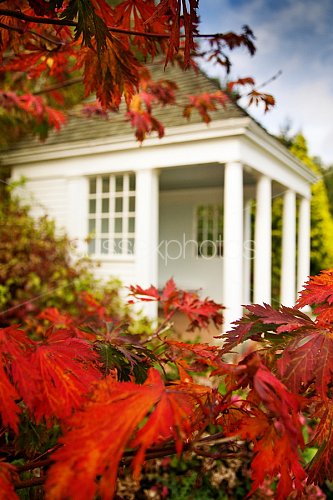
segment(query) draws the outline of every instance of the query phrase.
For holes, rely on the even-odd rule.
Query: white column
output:
[[[244,236],[243,259],[243,274],[244,278],[243,287],[243,302],[245,305],[250,304],[251,298],[251,264],[253,255],[252,250],[253,243],[251,239],[251,214],[252,200],[246,200],[244,208]]]
[[[242,316],[243,290],[243,171],[241,163],[237,162],[233,162],[225,164],[224,183],[224,211],[223,258],[223,303],[226,309],[224,311],[224,331],[230,330],[230,324]]]
[[[297,283],[297,290],[298,292],[302,289],[305,282],[310,274],[310,238],[311,234],[310,201],[309,199],[303,197],[300,199],[299,210],[298,242]]]
[[[272,228],[272,194],[271,179],[263,175],[257,180],[256,193],[256,206],[255,229],[255,249],[254,272],[254,303],[271,303],[271,278]]]
[[[136,226],[135,247],[136,269],[136,283],[144,288],[148,287],[151,285],[157,286],[158,280],[158,220],[159,198],[159,175],[157,169],[145,169],[137,171],[136,176]],[[142,307],[147,315],[153,318],[157,316],[157,303],[153,302],[143,302]]]
[[[280,300],[281,304],[291,307],[295,305],[296,279],[296,197],[295,192],[291,190],[287,190],[284,194],[283,211],[282,238],[282,252],[281,275],[281,295]]]
[[[88,179],[85,177],[70,177],[67,181],[67,211],[66,230],[70,239],[74,241],[76,245],[76,249],[74,252],[74,256],[81,257],[87,253],[87,246],[86,239],[88,235],[88,200],[89,190]]]

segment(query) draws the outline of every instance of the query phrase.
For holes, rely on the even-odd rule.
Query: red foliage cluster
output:
[[[153,0],[123,0],[112,7],[104,0],[59,0],[52,2],[40,0],[1,1],[0,16],[0,76],[5,82],[6,91],[0,95],[0,105],[15,115],[18,110],[33,114],[37,121],[42,119],[49,128],[58,128],[64,121],[63,115],[45,102],[49,99],[62,107],[65,99],[63,91],[69,85],[83,81],[85,97],[95,93],[98,100],[97,113],[101,110],[117,111],[123,98],[126,104],[126,116],[136,131],[136,137],[141,141],[154,130],[161,138],[165,132],[163,126],[152,113],[152,104],[173,105],[175,101],[172,85],[164,81],[152,82],[145,64],[158,56],[162,64],[179,64],[183,69],[192,68],[198,71],[198,57],[223,66],[229,72],[231,64],[227,51],[244,46],[252,56],[255,51],[252,32],[246,25],[241,33],[199,34],[198,0],[162,0],[157,3]],[[183,111],[188,118],[193,108],[198,110],[205,122],[209,121],[209,111],[224,105],[228,97],[226,93],[220,91],[210,95],[190,96],[190,101]],[[253,87],[249,99],[257,104],[263,100],[266,109],[275,103],[272,97],[261,93]],[[199,42],[200,38],[209,40],[208,48],[204,49]]]
[[[50,429],[55,423],[61,430],[57,445],[47,450],[48,460],[40,461],[37,456],[21,470],[32,470],[41,464],[45,469],[40,478],[50,498],[78,497],[89,500],[96,495],[110,499],[115,488],[118,465],[132,463],[134,477],[138,479],[144,460],[173,453],[181,454],[184,449],[207,455],[210,444],[215,447],[212,456],[237,456],[246,442],[252,443],[252,494],[268,479],[277,481],[276,498],[283,499],[293,492],[301,493],[306,485],[333,479],[331,422],[333,414],[332,324],[329,319],[333,306],[333,269],[309,279],[296,307],[276,310],[267,305],[248,305],[248,313],[236,323],[233,329],[222,337],[225,343],[222,347],[176,341],[159,335],[149,342],[129,336],[125,326],[110,327],[110,319],[92,296],[84,296],[89,311],[99,329],[93,334],[87,326],[54,309],[45,310],[40,316],[40,321],[47,321],[42,338],[33,339],[16,325],[2,329],[0,335],[1,376],[0,391],[0,410],[3,429],[13,438],[14,448],[19,445],[14,435],[20,435],[26,419]],[[138,286],[132,288],[132,296],[146,300],[159,300],[168,322],[174,311],[180,310],[188,314],[193,326],[207,326],[209,321],[221,322],[220,306],[177,289],[171,279],[161,293],[154,287],[145,290]],[[0,486],[9,498],[16,498],[12,481],[20,488],[19,471],[10,464],[11,448],[6,462],[0,462]],[[251,352],[247,352],[234,363],[223,358],[237,346],[250,338],[252,342]],[[301,457],[305,446],[318,447],[316,455],[306,467]],[[313,321],[297,307],[316,303],[318,315]],[[196,381],[196,372],[202,372],[204,366],[210,372],[212,383],[203,384]],[[126,377],[122,378],[119,356],[131,366]],[[311,439],[305,444],[302,429],[305,422]],[[138,382],[135,370],[140,364],[143,371],[142,382]],[[172,364],[179,374],[168,379],[167,373]],[[213,424],[219,434],[207,435],[207,429]],[[226,388],[221,393],[217,388],[222,381]]]
[[[190,319],[189,330],[193,330],[196,328],[207,328],[212,321],[217,327],[222,325],[222,306],[209,299],[200,300],[199,296],[195,293],[192,293],[177,289],[174,280],[171,278],[166,284],[161,294],[159,292],[156,287],[152,286],[147,289],[143,289],[139,286],[131,286],[130,289],[133,296],[143,301],[157,301],[161,304],[165,316],[169,319],[178,311],[183,312]]]

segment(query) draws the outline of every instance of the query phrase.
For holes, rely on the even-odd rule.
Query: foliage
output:
[[[74,316],[83,315],[85,310],[92,307],[92,295],[105,307],[108,314],[113,316],[115,320],[126,317],[126,312],[119,297],[119,283],[115,280],[103,285],[92,275],[92,263],[88,260],[73,260],[75,253],[74,245],[66,236],[56,233],[54,222],[45,216],[36,219],[30,215],[28,205],[23,205],[13,196],[7,194],[0,206],[0,325],[7,326],[10,322],[23,320],[27,322],[38,314],[42,309],[55,307]]]
[[[248,468],[249,460],[244,456],[242,460],[230,459],[225,461],[207,457],[203,457],[187,452],[182,455],[181,459],[176,457],[151,460],[144,465],[142,477],[140,482],[134,482],[129,472],[120,475],[117,486],[117,495],[121,498],[132,500],[139,498],[153,498],[157,500],[165,498],[176,500],[186,500],[190,498],[194,500],[213,500],[242,499],[250,489],[250,481]]]
[[[329,200],[330,210],[332,216],[333,218],[333,167],[331,166],[328,168],[323,168],[322,166],[321,170],[326,187]]]
[[[268,306],[249,305],[248,312],[222,339],[223,347],[175,341],[170,336],[170,320],[179,310],[187,314],[192,328],[208,326],[211,321],[221,326],[222,306],[178,289],[171,279],[161,293],[155,288],[132,287],[133,300],[157,300],[165,317],[155,330],[133,335],[131,315],[120,313],[106,293],[98,297],[95,281],[83,286],[91,278],[68,261],[68,240],[54,234],[54,228],[44,219],[35,224],[27,218],[27,211],[9,201],[5,209],[6,222],[1,229],[7,257],[2,295],[8,318],[0,332],[0,450],[0,488],[10,500],[22,489],[28,498],[36,487],[49,498],[114,498],[119,470],[130,468],[136,481],[140,479],[145,461],[172,455],[180,459],[184,453],[222,461],[249,459],[252,483],[248,495],[268,486],[279,500],[306,492],[306,488],[333,480],[331,423],[333,412],[332,389],[332,324],[333,270],[310,279],[296,307],[275,310]],[[81,99],[64,96],[63,90],[70,85],[83,84],[85,97],[96,93],[98,105],[90,104],[87,114],[118,110],[122,101],[139,140],[154,131],[163,136],[163,126],[152,113],[155,105],[177,105],[172,82],[153,82],[145,62],[160,57],[164,63],[197,68],[199,56],[230,69],[228,51],[241,46],[254,53],[252,30],[245,26],[242,32],[207,35],[208,49],[199,45],[198,1],[191,0],[126,0],[112,4],[102,0],[19,0],[1,2],[0,17],[1,55],[1,126],[13,140],[28,129],[43,138],[51,127],[60,127],[67,117],[59,109]],[[220,91],[212,95],[190,96],[183,111],[188,117],[195,108],[208,123],[210,110],[225,104],[229,94]],[[271,96],[259,93],[250,77],[229,83],[229,91],[235,95],[239,87],[248,88],[249,101],[269,107],[275,103]],[[180,487],[184,497],[195,481],[190,473]],[[239,356],[233,352],[247,340],[252,340],[251,350]],[[307,316],[298,308],[315,304],[316,319]],[[59,297],[50,286],[63,280],[66,292]],[[308,465],[304,463],[305,450],[317,451]],[[42,295],[40,303],[30,301],[31,292]],[[21,324],[11,324],[9,308]],[[77,283],[68,298],[66,286]],[[10,216],[27,229],[9,223]],[[27,297],[25,307],[17,307]]]
[[[330,235],[333,234],[333,218],[330,213],[328,197],[325,184],[320,166],[315,160],[309,157],[306,141],[302,135],[298,133],[293,140],[290,149],[290,151],[318,176],[318,181],[312,187],[311,214],[311,272],[316,275],[321,269],[333,266],[333,250]]]
[[[239,34],[231,32],[207,35],[199,33],[198,1],[188,0],[128,0],[118,1],[96,0],[60,0],[48,2],[43,0],[1,1],[0,18],[0,78],[2,85],[0,96],[0,126],[2,145],[17,139],[28,131],[42,138],[46,138],[49,128],[59,128],[66,120],[66,111],[86,97],[96,94],[97,102],[88,105],[88,112],[105,115],[106,111],[117,112],[122,101],[125,115],[135,129],[136,138],[141,141],[154,130],[161,137],[164,133],[164,128],[153,113],[153,108],[166,105],[177,105],[174,86],[162,81],[153,82],[146,64],[158,58],[162,65],[178,64],[184,69],[193,68],[198,71],[198,59],[206,60],[224,67],[228,73],[231,66],[229,51],[238,48],[245,48],[252,56],[255,52],[254,35],[246,25]],[[231,83],[228,90],[202,96],[188,96],[188,103],[179,104],[188,118],[193,108],[197,109],[207,123],[210,119],[208,112],[224,105],[231,89],[235,98],[243,86],[250,101],[257,105],[263,103],[266,110],[275,104],[272,95],[259,92],[252,78],[244,78]],[[200,38],[209,40],[206,47],[199,43]],[[75,91],[69,90],[73,84]]]
[[[281,306],[278,311],[267,305],[248,305],[248,311],[223,338],[223,347],[181,342],[172,339],[167,327],[173,314],[181,309],[187,313],[193,324],[207,325],[209,319],[220,325],[222,311],[218,305],[178,290],[171,279],[160,294],[153,286],[146,290],[138,286],[132,288],[133,298],[159,301],[166,317],[153,334],[130,336],[126,324],[115,326],[98,306],[82,319],[62,314],[54,308],[42,312],[36,319],[40,324],[39,334],[30,335],[25,328],[14,325],[2,329],[0,335],[1,376],[0,407],[2,426],[1,440],[3,480],[9,498],[14,498],[12,480],[16,489],[43,485],[49,498],[78,497],[89,500],[95,497],[112,498],[124,479],[118,468],[131,467],[134,480],[146,479],[150,460],[173,455],[180,457],[184,454],[194,465],[206,458],[226,464],[250,462],[252,484],[249,495],[260,489],[282,500],[290,494],[317,494],[313,486],[333,480],[331,422],[333,413],[332,384],[333,269],[310,278],[294,309]],[[199,477],[187,472],[183,483],[177,484],[174,467],[188,468],[185,461],[168,463],[170,483],[164,491],[165,495],[184,494]],[[231,354],[249,338],[252,342],[250,350],[241,355]],[[306,305],[314,306],[314,320],[300,311]],[[164,488],[160,477],[155,488]]]
[[[331,236],[333,233],[333,217],[330,211],[328,195],[325,183],[325,176],[320,165],[317,160],[309,156],[306,140],[302,134],[298,134],[293,137],[284,136],[282,140],[288,147],[291,153],[299,159],[311,170],[318,176],[317,182],[312,185],[311,212],[311,249],[310,256],[311,274],[318,274],[322,268],[330,268],[333,264],[333,248],[331,242]],[[274,247],[272,272],[273,290],[273,297],[279,297],[279,288],[281,261],[282,216],[283,204],[283,200],[279,197],[273,200],[272,221],[273,249]]]

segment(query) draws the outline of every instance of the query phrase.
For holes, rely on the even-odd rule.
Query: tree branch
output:
[[[69,26],[76,27],[78,23],[74,21],[50,18],[47,18],[27,15],[19,11],[14,11],[7,9],[0,9],[0,15],[11,17],[25,21],[35,23],[41,24],[56,25]]]
[[[42,476],[44,477],[36,477],[26,480],[18,481],[14,482],[14,486],[16,490],[30,487],[37,486],[41,486],[45,483],[46,477]]]
[[[0,9],[0,15],[16,18],[25,21],[40,24],[54,25],[75,27],[79,24],[75,21],[72,21],[64,19],[53,18],[49,18],[34,16],[27,15],[19,11],[14,11],[7,9]],[[170,34],[159,33],[145,32],[108,26],[108,30],[111,32],[129,35],[141,36],[151,38],[161,38],[166,39],[170,37]],[[221,34],[196,34],[193,38],[213,38],[221,36]],[[180,36],[185,39],[185,34]]]
[[[51,465],[52,462],[54,461],[49,458],[47,459],[29,462],[21,466],[17,466],[16,469],[18,473],[20,473],[38,468],[45,467]]]
[[[267,80],[262,83],[258,84],[256,87],[256,89],[262,88],[266,86],[277,79],[282,75],[282,70],[280,69],[279,71]]]
[[[33,92],[33,95],[39,95],[50,92],[70,86],[79,83],[83,82],[83,77],[74,77],[76,78],[69,79],[49,86],[37,91]]]
[[[46,41],[53,44],[61,46],[65,45],[66,43],[62,41],[49,38],[46,35],[40,34],[32,30],[24,30],[20,28],[8,25],[0,22],[0,27],[8,30],[11,31],[17,32],[22,35],[26,33],[29,33]]]

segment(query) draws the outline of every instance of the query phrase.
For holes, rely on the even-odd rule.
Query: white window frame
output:
[[[89,185],[88,204],[88,229],[90,240],[88,243],[88,251],[89,255],[102,259],[113,258],[130,257],[135,255],[136,194],[135,183],[135,172],[130,172],[126,173],[120,172],[118,173],[95,175],[88,178]],[[122,178],[122,189],[118,189],[116,185],[118,178]],[[117,209],[117,201],[122,199],[121,210]],[[95,211],[91,211],[90,206],[92,201],[95,201]],[[116,220],[121,221],[121,230],[116,227]],[[93,181],[95,181],[95,192],[91,192],[91,186]],[[95,229],[89,221],[95,221]],[[103,224],[107,224],[107,230],[103,230]],[[102,189],[107,185],[107,190]],[[134,226],[129,227],[130,223]],[[103,203],[105,199],[107,202]],[[131,207],[130,204],[135,205]]]

